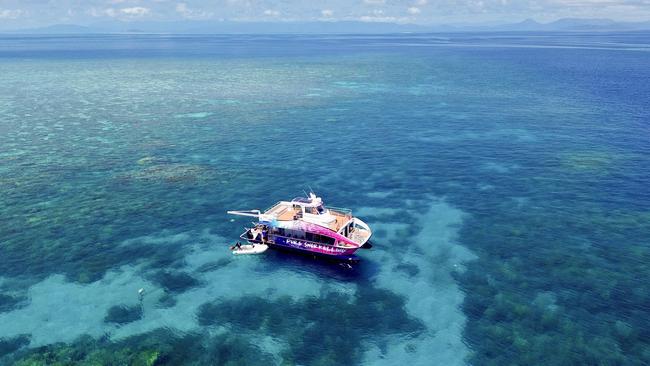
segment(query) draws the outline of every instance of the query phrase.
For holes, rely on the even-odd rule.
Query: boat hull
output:
[[[357,261],[358,259],[355,254],[358,248],[345,249],[317,243],[305,241],[299,239],[273,236],[263,243],[274,249],[286,250],[297,253],[334,260],[345,261]],[[242,234],[242,238],[246,239],[249,243],[262,244],[262,241],[255,239],[247,238]]]
[[[354,255],[358,248],[349,248],[349,249],[311,242],[298,239],[274,236],[272,241],[273,245],[279,246],[312,254],[324,256],[346,258]]]
[[[282,252],[293,255],[306,257],[325,261],[329,262],[340,263],[350,263],[355,264],[359,262],[360,258],[356,254],[348,255],[327,255],[316,252],[314,252],[298,249],[292,247],[279,245],[269,244],[269,248],[277,251]]]

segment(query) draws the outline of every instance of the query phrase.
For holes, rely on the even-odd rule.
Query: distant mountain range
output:
[[[314,34],[360,34],[405,33],[454,32],[481,32],[490,31],[495,32],[542,31],[629,31],[650,30],[650,21],[642,22],[621,22],[608,19],[597,19],[566,18],[548,23],[540,23],[530,19],[517,23],[497,25],[473,25],[469,24],[431,25],[402,24],[375,22],[345,21],[280,22],[247,22],[225,21],[186,21],[164,22],[143,21],[123,22],[118,21],[98,23],[86,26],[67,24],[61,24],[44,27],[7,31],[3,33],[24,34],[81,34],[104,33],[165,33],[188,34]]]
[[[540,23],[531,19],[527,19],[521,22],[517,23],[501,25],[486,28],[489,30],[502,31],[623,31],[650,30],[650,21],[640,22],[622,22],[606,19],[563,18],[549,23]]]

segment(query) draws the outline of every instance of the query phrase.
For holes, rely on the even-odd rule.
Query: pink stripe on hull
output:
[[[285,222],[279,221],[277,227],[288,229],[298,230],[326,236],[331,237],[335,239],[340,242],[355,246],[354,250],[359,249],[359,244],[352,241],[344,236],[329,229],[316,224],[309,223],[302,221],[291,221],[287,223]]]

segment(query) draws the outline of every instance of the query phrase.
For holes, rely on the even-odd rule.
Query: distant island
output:
[[[20,34],[81,34],[104,33],[167,33],[190,34],[351,34],[410,33],[459,32],[516,32],[523,31],[556,32],[569,31],[592,32],[615,31],[633,31],[650,30],[650,21],[640,22],[624,22],[607,19],[564,18],[548,23],[542,23],[529,19],[517,23],[489,25],[459,24],[425,25],[397,23],[350,21],[267,22],[219,21],[172,21],[168,22],[140,21],[125,22],[121,21],[103,22],[89,25],[59,24],[44,27],[6,30],[1,33]]]

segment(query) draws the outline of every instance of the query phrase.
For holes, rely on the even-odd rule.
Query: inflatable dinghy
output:
[[[260,254],[264,252],[268,249],[268,245],[264,244],[260,244],[252,245],[249,244],[245,245],[241,245],[241,248],[232,250],[233,254],[237,255],[252,254]]]

